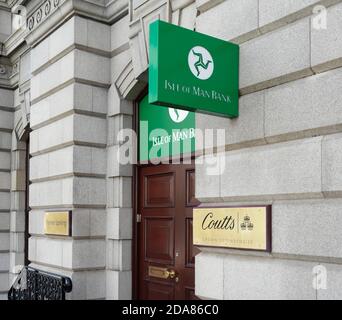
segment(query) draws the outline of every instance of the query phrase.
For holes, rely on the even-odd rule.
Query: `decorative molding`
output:
[[[8,56],[10,55],[25,42],[25,37],[27,30],[22,29],[18,29],[18,30],[11,34],[7,39],[4,44],[4,53],[2,53],[6,56]]]
[[[0,87],[9,88],[14,88],[17,82],[16,81],[18,73],[17,65],[12,65],[10,60],[7,65],[7,63],[1,63],[0,61]]]
[[[20,105],[21,109],[24,126],[26,127],[30,121],[30,106],[31,108],[30,99],[30,90],[28,90],[24,92],[22,96],[23,98],[23,100]]]
[[[125,66],[117,79],[115,83],[122,98],[129,99],[137,95],[137,88],[144,88],[147,84],[147,73],[149,62],[148,50],[149,44],[149,24],[158,19],[178,25],[185,25],[193,29],[197,12],[194,5],[193,18],[186,22],[182,21],[180,11],[184,8],[194,3],[194,0],[150,0],[148,1],[142,0],[138,2],[131,0],[129,2],[129,39],[131,58],[130,62]]]
[[[196,1],[194,0],[171,0],[172,11],[174,12],[175,11],[180,10],[190,5]]]
[[[11,7],[20,4],[24,5],[27,9],[28,14],[25,20],[25,28],[21,28],[17,30],[5,41],[3,55],[9,55],[26,42],[29,46],[33,47],[56,29],[73,15],[79,15],[104,23],[111,25],[124,16],[128,14],[128,0],[111,0],[105,4],[85,1],[86,0],[32,0],[28,1],[22,0],[14,0],[7,4]]]
[[[45,0],[27,19],[27,27],[30,32],[34,30],[36,28],[51,14],[56,10],[60,7],[59,6],[66,0]]]
[[[26,30],[19,30],[9,37],[5,44],[5,54],[13,54],[26,42],[28,46],[34,46],[55,30],[71,16],[77,14],[110,24],[128,13],[129,15],[129,48],[131,55],[131,59],[121,72],[115,82],[122,97],[126,98],[134,96],[137,88],[141,88],[147,85],[147,73],[149,61],[148,53],[149,33],[149,24],[155,20],[159,19],[179,25],[183,25],[181,10],[196,2],[193,0],[141,0],[139,3],[132,0],[116,0],[108,1],[105,5],[100,3],[90,2],[82,0],[39,0],[27,3],[29,13],[26,20]],[[194,26],[196,14],[196,9],[193,4],[193,19],[187,14],[187,20],[185,24],[188,27]],[[17,77],[16,67],[12,73],[13,79]]]
[[[149,24],[154,21],[159,19],[167,22],[171,22],[172,13],[171,11],[170,0],[155,0],[145,1],[138,6],[134,7],[133,0],[130,0],[130,14],[129,39],[132,58],[134,77],[138,80],[144,72],[148,69],[148,63],[149,59],[148,54],[149,32]]]
[[[16,113],[15,119],[14,128],[16,135],[19,140],[23,137],[26,132],[26,128],[29,126],[30,118],[30,90],[28,90],[20,94],[20,112]]]
[[[19,63],[21,55],[25,53],[27,50],[27,46],[21,45],[18,49],[13,52],[10,57],[5,56],[1,56],[0,59],[0,69],[5,69],[2,71],[0,70],[0,87],[8,88],[10,89],[14,89],[18,86],[19,78]]]
[[[1,65],[0,63],[0,77],[3,77],[8,73],[7,68],[5,65]]]
[[[0,1],[0,9],[4,10],[8,10],[9,12],[10,8],[10,7],[6,1]]]
[[[129,61],[125,66],[115,81],[115,84],[117,88],[120,95],[126,99],[132,100],[136,98],[140,93],[146,84],[142,81],[138,81],[134,76],[134,69],[133,65],[132,60],[129,60]]]
[[[17,121],[15,123],[14,129],[16,136],[18,140],[22,140],[21,139],[25,132],[25,128],[23,124],[23,121],[22,117],[16,117]]]
[[[203,13],[223,2],[225,0],[196,0],[196,4],[197,10],[201,13]]]
[[[12,71],[10,77],[12,77],[19,74],[19,61],[17,61],[13,64]]]

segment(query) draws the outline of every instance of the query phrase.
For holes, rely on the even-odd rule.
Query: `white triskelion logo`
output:
[[[185,120],[187,117],[189,113],[189,111],[181,110],[172,108],[168,108],[170,118],[176,123],[179,123]]]
[[[212,57],[208,50],[203,47],[199,46],[194,46],[190,51],[188,55],[188,64],[191,71],[195,77],[202,80],[206,80],[210,78],[212,76],[214,69],[214,62]]]

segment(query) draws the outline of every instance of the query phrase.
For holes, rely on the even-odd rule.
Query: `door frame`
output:
[[[141,168],[155,166],[157,166],[151,163],[147,163],[141,164],[138,159],[139,153],[139,110],[139,105],[141,101],[148,93],[148,86],[146,86],[139,95],[133,102],[133,124],[132,128],[136,133],[137,141],[136,150],[137,164],[133,164],[132,188],[131,193],[132,191],[132,248],[131,246],[132,254],[132,300],[139,300],[139,263],[138,259],[139,251],[139,246],[138,239],[139,239],[137,218],[138,212],[138,205],[139,183],[138,185],[139,177],[139,171]],[[181,162],[186,159],[191,159],[191,161],[195,161],[196,156],[196,152],[192,152],[192,153],[184,156],[183,154],[177,157]]]
[[[29,133],[26,142],[25,167],[26,165],[25,172],[25,188],[26,186],[25,193],[25,223],[24,244],[24,266],[28,266],[30,262],[29,259],[29,240],[30,236],[29,231],[29,215],[30,211],[29,200],[29,187],[31,183],[30,182],[30,158],[31,160],[30,151],[30,138]]]

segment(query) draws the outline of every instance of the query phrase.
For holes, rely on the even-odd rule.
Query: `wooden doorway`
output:
[[[182,164],[175,165],[142,166],[138,168],[138,202],[137,207],[141,222],[137,226],[138,246],[137,250],[138,292],[138,299],[169,300],[189,300],[196,299],[194,292],[194,268],[196,249],[192,242],[192,207],[199,205],[195,197],[195,166]]]

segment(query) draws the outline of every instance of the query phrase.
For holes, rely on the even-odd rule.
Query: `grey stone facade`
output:
[[[272,253],[259,255],[240,251],[205,249],[196,257],[196,292],[199,296],[223,299],[341,299],[337,286],[341,264],[339,252],[340,247],[338,226],[342,207],[340,201],[340,186],[341,150],[339,146],[341,124],[339,118],[341,102],[341,83],[338,79],[341,71],[341,20],[342,6],[341,1],[320,1],[327,9],[327,29],[317,30],[314,25],[316,1],[224,1],[200,15],[196,22],[196,29],[229,40],[233,40],[241,45],[240,86],[240,117],[234,121],[215,117],[215,128],[227,128],[226,139],[226,153],[221,155],[227,171],[219,178],[204,176],[205,168],[196,170],[196,194],[203,203],[231,205],[272,204]],[[327,288],[323,289],[313,286],[314,268],[320,264],[327,269]],[[197,115],[198,128],[208,128],[208,123],[203,115]],[[204,276],[214,264],[218,270],[211,272],[210,282]],[[230,22],[237,16],[242,16],[230,27]],[[211,187],[211,192],[207,193],[207,186]]]
[[[196,166],[196,195],[203,205],[231,205],[272,204],[272,254],[262,254],[224,249],[202,249],[196,260],[196,294],[202,298],[225,299],[342,299],[341,280],[342,271],[340,223],[342,211],[342,0],[273,1],[259,0],[0,0],[0,298],[6,299],[6,292],[19,270],[15,266],[24,265],[26,172],[29,168],[29,231],[28,256],[32,266],[72,277],[74,287],[68,299],[132,299],[132,186],[133,166],[118,164],[116,156],[121,142],[116,139],[120,129],[133,127],[134,110],[133,103],[147,86],[148,52],[148,24],[157,18],[240,44],[240,118],[232,120],[196,114],[196,128],[226,130],[225,151],[217,155],[227,169],[218,177],[205,175],[206,164]],[[73,211],[72,237],[45,236],[43,229],[43,214],[48,209]],[[327,273],[327,289],[319,290],[313,286],[313,268],[318,265],[326,266]],[[322,4],[327,9],[327,29],[315,28],[315,7]],[[25,9],[26,18],[22,27],[15,27],[18,17],[12,13],[18,4]],[[30,160],[27,169],[26,154],[28,136]],[[212,157],[210,152],[202,157]]]

